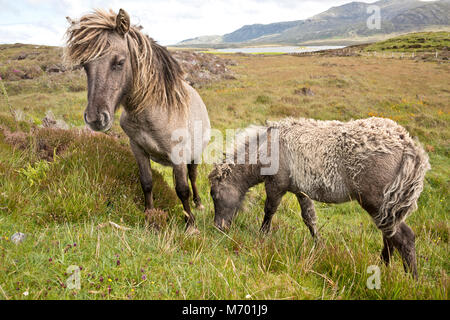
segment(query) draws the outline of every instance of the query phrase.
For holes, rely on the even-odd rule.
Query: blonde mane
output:
[[[125,35],[130,53],[133,76],[133,88],[127,99],[127,105],[131,106],[135,112],[141,112],[144,108],[160,106],[171,111],[185,111],[188,105],[189,96],[184,81],[184,73],[178,63],[166,49],[141,32],[141,26],[130,26],[129,30]],[[97,9],[93,12],[85,15],[77,21],[70,21],[71,25],[66,32],[67,44],[65,51],[65,61],[73,65],[81,65],[99,58],[109,53],[112,47],[110,34],[116,31],[116,14],[112,10],[108,11]]]

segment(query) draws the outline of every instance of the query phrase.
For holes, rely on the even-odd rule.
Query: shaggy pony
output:
[[[387,264],[394,247],[399,250],[407,267],[417,276],[414,239],[413,231],[403,222],[417,207],[417,200],[422,191],[425,174],[430,168],[427,155],[419,143],[413,140],[405,129],[390,119],[374,118],[364,119],[346,122],[288,118],[277,122],[268,122],[266,127],[252,127],[244,132],[249,139],[238,138],[234,153],[244,150],[248,153],[247,146],[256,139],[268,141],[273,130],[277,130],[279,137],[279,170],[275,175],[265,176],[260,173],[262,163],[250,164],[238,164],[222,163],[216,165],[210,175],[211,189],[215,207],[215,224],[221,229],[229,227],[232,219],[250,187],[265,181],[267,195],[264,221],[261,229],[266,232],[270,230],[271,220],[284,194],[289,191],[296,194],[300,204],[303,218],[313,237],[317,237],[315,209],[312,200],[329,203],[340,203],[355,200],[370,214],[378,228],[382,231],[385,245],[382,256]]]
[[[144,195],[145,213],[149,221],[158,220],[158,212],[154,210],[151,160],[173,168],[175,186],[175,190],[182,203],[186,219],[186,227],[189,232],[198,232],[195,228],[195,218],[191,209],[189,179],[191,183],[194,205],[199,209],[203,208],[196,184],[198,163],[197,159],[210,140],[210,123],[207,109],[197,91],[184,81],[182,68],[166,48],[162,47],[142,32],[140,27],[131,24],[130,17],[122,8],[117,14],[112,11],[96,10],[83,16],[75,21],[69,19],[70,25],[67,31],[67,46],[65,52],[66,61],[83,66],[87,77],[87,104],[84,114],[85,123],[91,130],[104,132],[110,129],[114,122],[114,116],[122,105],[123,109],[120,118],[120,126],[130,139],[130,146],[138,164],[140,181]],[[195,144],[195,152],[176,153],[181,143],[188,148]],[[181,135],[182,141],[173,138]],[[201,132],[194,132],[198,126]]]

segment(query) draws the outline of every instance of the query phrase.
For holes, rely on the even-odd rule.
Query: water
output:
[[[295,53],[310,52],[314,52],[323,50],[336,49],[340,49],[345,47],[343,46],[281,46],[279,47],[255,47],[233,48],[217,49],[216,51],[220,52],[229,53],[238,53],[238,52],[251,54],[254,53]]]

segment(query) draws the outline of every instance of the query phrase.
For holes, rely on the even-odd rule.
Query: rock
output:
[[[52,111],[48,111],[46,114],[46,115],[42,120],[42,126],[46,128],[51,128],[55,126],[56,126],[56,121],[54,118],[53,112]]]
[[[51,110],[47,112],[45,117],[42,120],[42,126],[45,128],[52,128],[65,129],[65,130],[69,129],[69,126],[65,121],[61,120],[56,120],[54,115],[52,111]]]
[[[22,60],[26,59],[28,55],[26,53],[22,53],[18,55],[16,59],[18,60]]]
[[[17,232],[11,236],[11,241],[16,244],[22,243],[26,238],[27,236],[26,234],[19,232]]]
[[[232,72],[226,67],[238,64],[235,61],[219,57],[213,54],[210,54],[185,50],[179,50],[172,53],[172,56],[179,62],[186,74],[186,81],[191,85],[199,87],[215,81],[227,79],[234,79]]]
[[[45,70],[48,73],[61,73],[66,71],[67,69],[61,64],[52,64],[54,65],[47,66]]]

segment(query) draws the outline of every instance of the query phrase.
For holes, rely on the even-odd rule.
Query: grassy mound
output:
[[[17,154],[27,165],[18,170],[14,168],[4,168],[5,181],[4,190],[8,193],[12,187],[15,191],[16,197],[8,197],[6,204],[10,213],[34,216],[38,223],[83,221],[106,212],[111,212],[112,208],[124,214],[116,217],[131,223],[136,223],[143,215],[142,209],[143,199],[139,181],[137,166],[129,147],[122,145],[114,138],[104,135],[93,134],[83,131],[33,127],[27,132],[15,130],[11,120],[1,127],[1,141],[4,154]],[[158,172],[154,170],[153,174],[155,185],[154,193],[156,207],[165,210],[170,210],[178,204],[176,195]],[[9,118],[2,114],[2,119]]]
[[[385,51],[408,52],[425,52],[446,50],[445,51],[450,50],[450,32],[423,32],[419,33],[412,33],[389,39],[388,40],[375,43],[365,48],[365,51]]]

